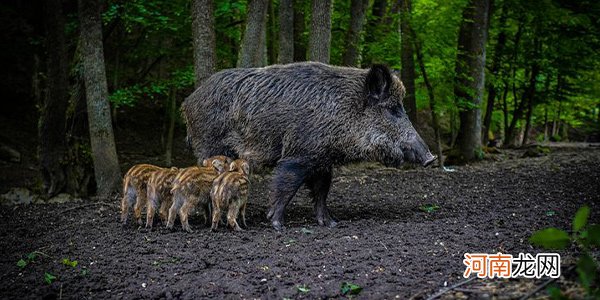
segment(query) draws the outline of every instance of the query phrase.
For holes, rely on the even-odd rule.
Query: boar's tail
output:
[[[125,176],[124,180],[123,189],[123,196],[125,196],[128,192],[128,190],[131,184],[131,177],[129,176]]]

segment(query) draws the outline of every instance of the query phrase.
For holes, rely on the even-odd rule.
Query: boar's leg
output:
[[[279,161],[274,171],[274,175],[272,180],[270,197],[272,205],[267,217],[271,220],[273,228],[279,231],[283,229],[283,218],[286,206],[294,196],[298,189],[303,184],[310,166],[307,165],[307,160],[297,159],[284,159]]]
[[[318,224],[321,226],[333,227],[338,224],[329,211],[326,205],[326,201],[329,191],[331,185],[332,177],[332,172],[329,170],[315,173],[306,179],[306,184],[310,191],[314,201],[315,209],[315,213]]]

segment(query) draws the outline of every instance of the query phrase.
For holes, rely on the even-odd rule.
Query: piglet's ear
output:
[[[229,166],[229,171],[235,171],[237,167],[236,163],[235,162],[231,162]]]
[[[249,175],[250,173],[250,167],[248,163],[247,162],[243,162],[241,166],[242,170],[245,175]]]
[[[209,163],[207,159],[204,159],[202,162],[202,166],[204,167],[208,166],[208,162]]]
[[[377,64],[372,66],[368,73],[366,77],[365,84],[365,88],[367,96],[367,105],[374,105],[386,99],[389,95],[390,90],[392,83],[392,76],[389,69],[384,65],[379,65]]]
[[[223,162],[220,160],[216,159],[212,161],[212,166],[216,169],[218,173],[220,173],[224,172],[225,166]]]

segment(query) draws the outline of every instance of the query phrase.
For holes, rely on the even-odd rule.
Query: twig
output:
[[[460,282],[445,289],[427,298],[427,300],[431,300],[435,299],[452,290],[455,288],[456,288],[472,281],[476,279],[478,277],[473,277],[461,282]]]
[[[104,202],[93,202],[95,203],[90,203],[77,206],[70,208],[67,209],[62,211],[61,214],[63,214],[67,212],[83,208],[99,205],[112,206],[114,206],[115,205],[110,203]]]

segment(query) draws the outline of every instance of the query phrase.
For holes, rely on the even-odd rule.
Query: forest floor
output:
[[[463,253],[537,253],[543,250],[531,246],[528,239],[535,230],[551,226],[569,230],[573,215],[584,203],[591,206],[590,220],[597,223],[600,219],[600,148],[577,149],[557,148],[547,155],[534,158],[521,158],[523,151],[506,151],[490,160],[473,165],[454,167],[452,172],[435,168],[398,170],[365,165],[336,169],[328,204],[340,223],[333,229],[316,226],[311,203],[306,190],[302,189],[286,211],[286,231],[275,232],[266,220],[269,176],[253,176],[248,211],[248,231],[230,232],[224,228],[213,234],[203,224],[200,215],[190,219],[195,233],[182,232],[177,222],[175,231],[169,231],[159,224],[150,232],[133,225],[122,227],[119,222],[118,199],[98,201],[88,199],[60,204],[38,204],[0,207],[0,298],[64,298],[87,299],[114,298],[184,298],[258,298],[271,299],[294,298],[342,298],[341,289],[342,282],[350,282],[364,288],[357,298],[382,299],[426,298],[445,288],[464,281]],[[518,298],[532,291],[547,279],[476,279],[458,289],[445,293],[441,298],[508,299]],[[575,246],[561,251],[564,277],[555,282],[574,297],[582,291],[572,283],[576,275],[572,269],[577,253]],[[21,267],[16,264],[21,258],[26,265]]]

